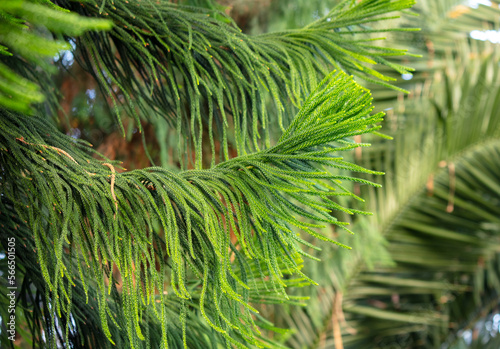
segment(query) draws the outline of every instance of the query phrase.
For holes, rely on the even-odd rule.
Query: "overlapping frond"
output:
[[[396,342],[405,343],[414,347],[428,347],[441,344],[451,332],[456,333],[477,307],[489,308],[498,303],[498,295],[500,290],[497,254],[500,246],[499,227],[498,193],[500,142],[491,140],[473,147],[448,163],[446,168],[437,171],[432,180],[433,188],[429,191],[424,188],[416,194],[400,216],[394,219],[386,231],[389,244],[388,250],[396,266],[369,270],[365,268],[351,280],[344,298],[343,308],[348,325],[356,328],[357,334],[344,336],[344,345],[352,347],[371,347],[375,341],[379,347],[389,346]],[[374,319],[377,323],[378,333],[368,332],[366,328],[372,328]]]

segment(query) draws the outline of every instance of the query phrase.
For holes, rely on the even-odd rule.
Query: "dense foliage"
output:
[[[410,13],[414,0],[335,1],[331,4],[297,1],[295,15],[300,14],[300,6],[318,6],[316,20],[298,27],[252,35],[242,32],[224,7],[209,1],[93,0],[11,0],[0,2],[0,180],[0,242],[5,251],[12,236],[16,242],[16,330],[24,339],[18,345],[40,347],[199,348],[244,347],[430,347],[452,342],[479,305],[489,314],[498,296],[498,180],[499,134],[498,51],[486,45],[476,48],[464,35],[481,23],[494,23],[494,15],[483,6],[473,10],[450,0],[439,4],[423,0]],[[127,161],[127,168],[101,154],[110,147],[87,127],[118,134],[147,160]],[[288,13],[277,0],[259,20],[271,22],[273,14]],[[441,39],[445,30],[462,35],[456,43]],[[1,301],[8,305],[8,284],[3,283]],[[377,132],[383,122],[395,141]],[[389,32],[391,41],[383,45],[380,32]],[[2,325],[8,317],[7,306],[1,306]],[[408,44],[425,59],[406,53]],[[68,75],[85,77],[68,85]],[[3,345],[14,344],[2,335]],[[401,82],[400,75],[414,79]]]

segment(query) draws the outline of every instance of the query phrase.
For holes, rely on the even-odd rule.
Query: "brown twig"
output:
[[[342,293],[337,292],[335,296],[334,301],[333,307],[334,307],[332,314],[332,321],[333,329],[334,345],[335,349],[342,349],[344,348],[343,344],[340,324],[340,320],[342,311]]]
[[[47,149],[48,148],[52,149],[64,155],[70,159],[70,160],[79,165],[77,161],[67,152],[59,148],[52,146],[41,144],[36,144],[27,142],[24,137],[20,137],[15,139],[25,144],[33,146],[40,146]],[[116,218],[116,214],[118,210],[118,204],[114,189],[114,187],[116,176],[116,172],[114,168],[110,163],[104,163],[101,165],[109,167],[112,173],[111,176],[111,182],[110,184],[112,197],[114,201],[115,205],[115,211],[114,218]],[[89,175],[95,175],[95,173],[91,173],[85,170],[84,171]]]
[[[115,209],[114,218],[116,218],[116,214],[118,210],[118,204],[116,196],[114,190],[114,186],[115,182],[116,174],[114,167],[110,164],[108,163],[104,163],[101,165],[106,166],[112,171],[111,178],[111,182],[110,184],[111,188],[111,192],[115,205]]]
[[[78,163],[70,154],[63,150],[59,148],[42,144],[37,144],[26,142],[24,139],[24,137],[20,137],[15,139],[25,144],[33,146],[40,146],[47,149],[48,148],[50,148],[57,151],[59,153],[61,153],[66,156],[75,163],[79,165]],[[95,173],[91,173],[87,171],[84,171],[89,175],[95,175]]]

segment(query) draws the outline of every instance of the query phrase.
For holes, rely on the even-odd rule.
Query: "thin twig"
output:
[[[57,151],[57,152],[62,154],[69,158],[70,160],[79,165],[77,161],[67,152],[59,148],[52,146],[41,144],[36,144],[27,142],[24,137],[20,137],[15,139],[25,144],[33,146],[40,146],[44,148],[50,148]],[[115,205],[115,209],[114,218],[116,218],[116,214],[118,210],[118,204],[114,189],[114,187],[116,176],[116,172],[114,168],[111,164],[107,163],[103,163],[102,165],[107,166],[112,171],[111,178],[111,182],[110,184],[112,197],[114,201]],[[95,175],[95,173],[91,173],[85,170],[84,171],[89,175]]]
[[[342,310],[342,293],[337,292],[334,299],[332,318],[333,331],[334,343],[335,349],[342,349],[344,348],[343,344],[340,323],[341,314]]]
[[[106,166],[112,171],[111,178],[111,185],[110,183],[111,188],[111,192],[115,205],[115,209],[114,218],[116,218],[116,216],[118,209],[118,204],[116,196],[114,190],[114,186],[115,182],[116,174],[114,167],[110,164],[108,163],[104,163],[101,165]]]
[[[41,144],[37,144],[26,142],[24,139],[24,137],[20,137],[15,139],[25,144],[33,146],[40,146],[47,149],[48,148],[50,148],[57,151],[59,153],[61,153],[66,156],[71,160],[78,165],[80,165],[78,163],[70,154],[63,150],[59,148],[52,146]],[[85,170],[84,171],[89,175],[95,175],[95,173],[91,173]]]

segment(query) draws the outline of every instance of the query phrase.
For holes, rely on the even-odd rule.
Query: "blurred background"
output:
[[[397,78],[396,85],[411,92],[406,94],[378,85],[357,81],[372,90],[376,111],[384,110],[387,114],[382,131],[394,140],[371,136],[358,137],[355,141],[372,143],[372,147],[357,148],[350,159],[368,168],[383,171],[387,175],[369,179],[384,185],[381,189],[353,184],[352,191],[366,199],[366,203],[345,202],[348,207],[357,206],[375,213],[368,217],[337,214],[340,219],[351,222],[355,236],[330,230],[337,240],[352,247],[351,251],[304,237],[322,248],[321,263],[306,261],[305,272],[321,285],[290,291],[310,298],[307,307],[270,306],[263,311],[277,326],[294,329],[285,335],[273,334],[274,338],[292,348],[500,348],[500,65],[499,1],[419,0],[414,8],[396,21],[397,26],[423,28],[418,32],[373,33],[374,37],[388,37],[383,46],[406,49],[420,57],[405,56],[401,63],[416,68],[413,74],[398,75],[387,67],[374,67],[386,75]],[[75,64],[72,51],[64,51],[54,58],[60,67],[57,82],[61,90],[59,120],[65,133],[91,142],[95,149],[111,159],[120,160],[127,169],[142,168],[154,164],[177,170],[180,165],[176,150],[177,134],[160,116],[152,122],[143,123],[143,133],[137,132],[137,125],[122,112],[126,138],[121,132],[107,100],[91,76]],[[302,27],[327,13],[336,0],[219,0],[220,8],[232,17],[245,33],[256,34]],[[183,1],[198,6],[208,6],[205,0]]]

